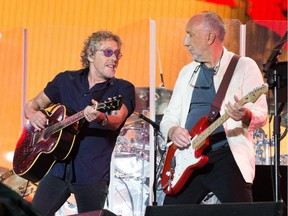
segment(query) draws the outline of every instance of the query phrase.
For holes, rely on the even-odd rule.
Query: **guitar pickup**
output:
[[[170,171],[166,173],[167,175],[168,177],[169,175],[168,184],[168,189],[166,190],[170,191],[171,187],[171,183],[173,179],[174,174],[176,165],[176,157],[173,157],[170,162]]]
[[[170,168],[171,166],[170,170],[171,172],[175,170],[176,164],[176,157],[173,157],[170,162]]]

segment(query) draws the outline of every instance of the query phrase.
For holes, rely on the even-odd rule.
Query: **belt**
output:
[[[229,146],[227,140],[225,132],[220,132],[215,134],[214,134],[209,137],[209,140],[210,146],[209,146],[211,151],[215,151],[225,147],[228,147]]]
[[[229,146],[228,142],[223,142],[225,143],[219,143],[212,145],[208,146],[211,148],[208,148],[212,151],[216,151]]]
[[[225,132],[218,132],[220,133],[212,134],[209,138],[210,144],[213,145],[215,143],[217,143],[221,141],[226,139],[226,135]]]

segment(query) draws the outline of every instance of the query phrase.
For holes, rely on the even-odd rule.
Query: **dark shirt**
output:
[[[188,131],[192,131],[191,130],[200,119],[201,118],[209,113],[210,109],[210,107],[214,99],[216,94],[213,79],[214,69],[207,68],[206,66],[202,65],[201,64],[199,74],[196,81],[193,92],[190,105],[189,111],[186,122],[185,127]],[[224,138],[225,140],[224,141],[221,135],[222,140],[210,140],[214,147],[215,146],[220,146],[226,143],[227,141],[224,134]],[[224,133],[224,127],[221,125],[218,129],[214,131],[212,138],[217,136],[217,137],[221,137],[217,135]]]
[[[80,130],[76,138],[73,151],[71,154],[70,158],[65,161],[58,161],[51,170],[52,174],[63,179],[68,172],[68,177],[72,183],[83,184],[89,184],[104,180],[105,181],[109,182],[110,178],[110,165],[111,157],[115,144],[116,140],[121,128],[124,124],[116,131],[107,130],[101,125],[95,122],[90,123],[86,122]],[[122,79],[113,78],[103,83],[96,84],[91,88],[89,90],[88,75],[89,68],[76,71],[66,71],[58,74],[52,81],[48,83],[44,91],[50,100],[54,103],[60,103],[70,110],[78,112],[84,109],[87,105],[91,105],[91,99],[101,90],[105,88],[108,90],[102,91],[102,97],[96,101],[103,101],[113,97],[121,95],[122,97],[122,103],[126,105],[129,115],[133,113],[135,106],[135,87],[129,82]],[[65,168],[69,163],[69,170],[65,175]]]

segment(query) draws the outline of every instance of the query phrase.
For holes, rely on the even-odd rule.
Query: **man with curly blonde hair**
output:
[[[25,107],[25,116],[31,123],[36,130],[41,131],[47,126],[47,116],[39,110],[49,107],[53,104],[60,104],[73,111],[74,113],[83,111],[85,120],[79,126],[73,148],[68,157],[64,160],[57,160],[51,169],[40,182],[32,202],[34,208],[39,211],[42,215],[54,215],[56,211],[60,208],[72,193],[75,197],[79,213],[103,209],[105,201],[107,197],[110,177],[110,165],[111,157],[116,141],[118,135],[127,118],[133,113],[135,106],[135,89],[134,85],[127,81],[122,79],[115,78],[116,71],[121,55],[121,48],[122,42],[118,36],[108,31],[99,31],[94,33],[86,40],[81,55],[81,59],[83,68],[76,71],[65,71],[60,73],[51,81],[47,85],[36,97],[28,101]],[[98,102],[120,95],[122,96],[122,106],[116,111],[110,113],[102,112],[96,109]]]

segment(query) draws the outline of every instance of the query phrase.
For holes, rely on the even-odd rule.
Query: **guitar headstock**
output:
[[[268,91],[268,84],[266,83],[261,86],[256,88],[251,92],[244,97],[238,102],[242,105],[249,102],[253,102],[254,103],[262,94],[266,94]]]
[[[122,96],[120,95],[118,96],[116,96],[112,98],[108,98],[107,100],[100,102],[98,104],[96,108],[98,111],[105,112],[110,112],[114,110],[119,110],[121,108],[122,104]]]

